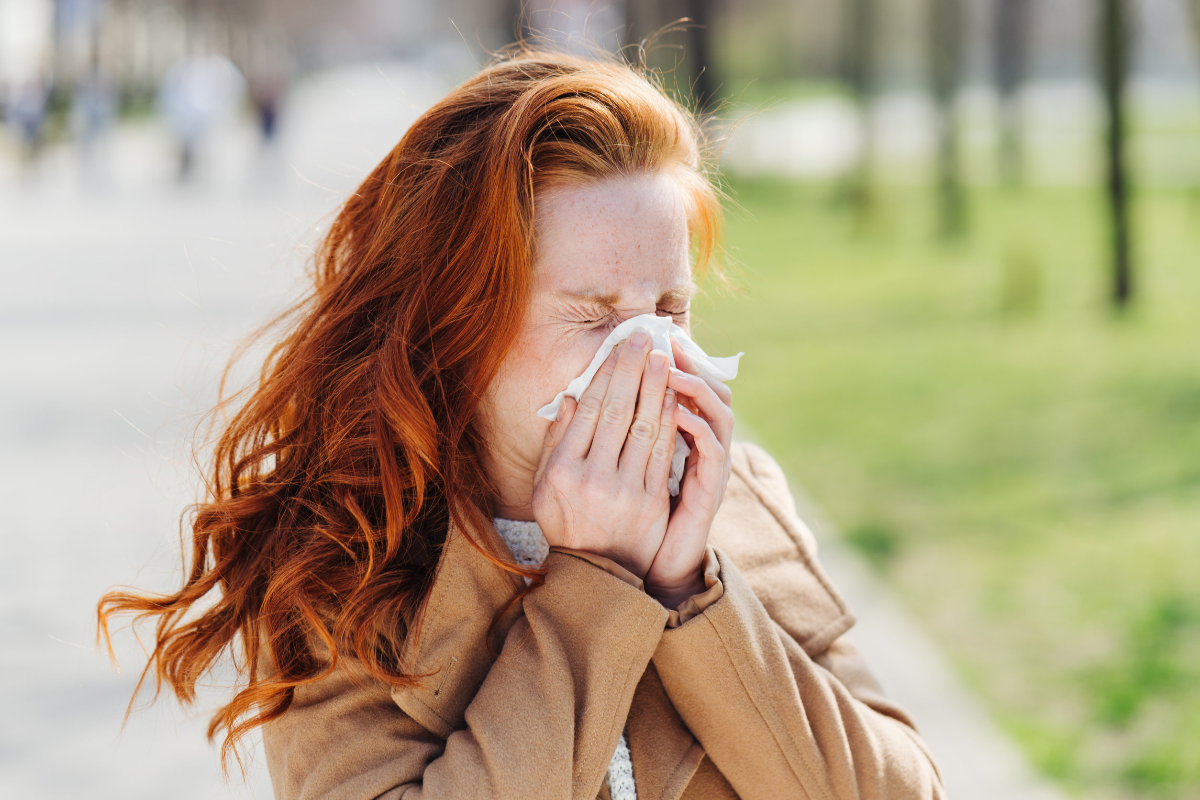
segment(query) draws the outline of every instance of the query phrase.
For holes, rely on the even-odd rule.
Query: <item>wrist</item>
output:
[[[551,548],[557,548],[576,553],[587,553],[611,561],[640,580],[644,580],[650,566],[640,560],[636,554],[615,548],[598,547],[594,541],[575,541],[570,537],[546,535],[543,528],[543,534]]]
[[[692,596],[703,593],[706,588],[701,570],[697,569],[694,574],[678,584],[672,585],[653,584],[646,582],[645,591],[657,600],[668,610],[675,610]]]
[[[618,552],[607,552],[600,555],[602,555],[620,566],[638,578],[644,581],[649,567],[641,563],[635,558],[627,554]]]

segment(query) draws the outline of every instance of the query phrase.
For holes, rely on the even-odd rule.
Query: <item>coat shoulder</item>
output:
[[[810,528],[800,517],[784,471],[774,457],[758,444],[738,440],[731,447],[732,474],[720,511],[742,523],[735,535],[741,548],[767,547],[785,540],[800,551],[805,558],[815,561],[818,549],[817,541]]]
[[[799,519],[795,500],[790,490],[787,478],[780,464],[760,445],[750,442],[736,442],[733,446],[732,459],[742,467],[743,477],[753,477],[788,514]],[[817,548],[817,542],[808,527],[801,522],[801,530],[804,536],[806,546],[815,554]]]
[[[731,449],[732,472],[725,496],[710,533],[710,543],[727,555],[745,577],[771,618],[789,634],[812,656],[822,653],[834,640],[854,624],[854,617],[818,561],[816,538],[798,514],[785,474],[775,459],[760,446],[747,442],[735,442]]]

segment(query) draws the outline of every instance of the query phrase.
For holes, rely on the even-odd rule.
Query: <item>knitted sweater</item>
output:
[[[536,521],[525,521],[494,518],[495,527],[508,546],[517,564],[526,567],[539,567],[549,553],[549,545]],[[607,770],[607,780],[612,800],[637,800],[631,758],[625,733],[623,731]]]

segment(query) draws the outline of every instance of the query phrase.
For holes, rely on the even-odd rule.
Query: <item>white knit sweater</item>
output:
[[[495,527],[508,546],[517,564],[526,567],[539,567],[549,553],[549,546],[537,522],[494,518]],[[625,733],[623,731],[607,770],[607,780],[612,800],[637,800],[631,758]]]

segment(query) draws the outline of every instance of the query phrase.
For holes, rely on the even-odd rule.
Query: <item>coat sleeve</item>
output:
[[[547,579],[524,599],[524,612],[507,634],[500,654],[465,710],[465,726],[444,738],[418,724],[393,701],[386,685],[355,672],[351,660],[320,681],[297,689],[295,702],[283,716],[263,727],[264,744],[276,798],[498,798],[595,798],[625,721],[637,683],[662,636],[668,613],[652,597],[584,560],[564,553],[553,553],[546,559]]]
[[[886,699],[859,653],[843,634],[811,654],[768,613],[763,603],[727,554],[716,548],[723,591],[721,598],[682,626],[666,631],[652,659],[669,699],[707,754],[743,799],[793,797],[814,800],[898,800],[945,797],[934,761],[905,712]],[[778,500],[794,514],[791,496]]]

